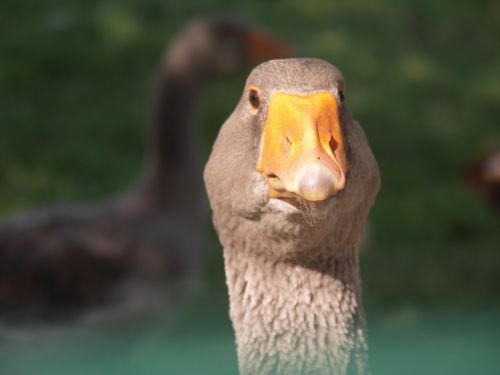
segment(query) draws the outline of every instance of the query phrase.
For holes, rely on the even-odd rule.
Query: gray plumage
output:
[[[261,136],[269,97],[272,92],[308,93],[319,91],[329,91],[336,95],[343,86],[343,78],[339,70],[325,61],[313,59],[286,59],[267,62],[254,69],[248,78],[243,95],[235,110],[222,127],[215,143],[204,173],[205,183],[213,213],[213,221],[224,250],[225,268],[230,299],[230,316],[235,330],[240,370],[241,374],[346,374],[349,368],[363,374],[366,348],[357,248],[369,210],[374,202],[380,184],[378,167],[360,125],[352,119],[346,106],[341,104],[340,115],[342,130],[345,139],[349,166],[346,187],[336,195],[321,203],[302,202],[297,208],[279,200],[269,198],[265,179],[256,171],[261,145]],[[252,111],[246,94],[250,85],[262,89],[262,104],[258,112]]]

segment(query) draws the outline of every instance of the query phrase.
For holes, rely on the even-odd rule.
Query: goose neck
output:
[[[339,257],[332,256],[307,265],[267,257],[261,252],[257,255],[244,251],[235,251],[226,248],[224,253],[228,288],[230,297],[230,314],[236,334],[237,347],[241,374],[293,374],[298,373],[331,374],[345,374],[349,366],[362,367],[365,348],[363,329],[363,313],[360,303],[360,291],[357,256],[355,252],[348,252]]]

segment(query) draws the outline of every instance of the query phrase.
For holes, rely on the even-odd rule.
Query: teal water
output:
[[[223,304],[214,305],[208,302],[190,308],[174,322],[160,319],[114,327],[79,327],[71,325],[4,327],[0,345],[0,375],[116,374],[237,374],[236,356],[231,327]],[[500,374],[500,309],[467,310],[463,309],[406,307],[389,311],[368,307],[369,329],[370,363],[373,374],[441,375],[446,374]]]
[[[500,310],[494,309],[473,310],[442,308],[435,307],[420,310],[416,309],[404,308],[394,312],[373,314],[369,319],[369,338],[371,365],[374,374],[394,375],[399,374],[411,375],[450,374],[477,374],[486,375],[500,374]]]

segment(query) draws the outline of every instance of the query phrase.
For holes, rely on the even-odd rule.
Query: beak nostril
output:
[[[293,144],[291,140],[287,135],[284,139],[284,140],[282,143],[282,149],[285,154],[289,154],[289,153],[291,150]]]
[[[329,145],[332,152],[335,152],[338,146],[338,142],[335,140],[333,136],[332,136],[329,142]]]

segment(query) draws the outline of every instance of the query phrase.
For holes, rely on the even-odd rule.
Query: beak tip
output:
[[[325,200],[331,196],[335,195],[345,187],[345,180],[342,175],[337,177],[326,167],[320,164],[304,166],[298,173],[295,180],[295,192],[304,199],[311,201],[321,201]]]

